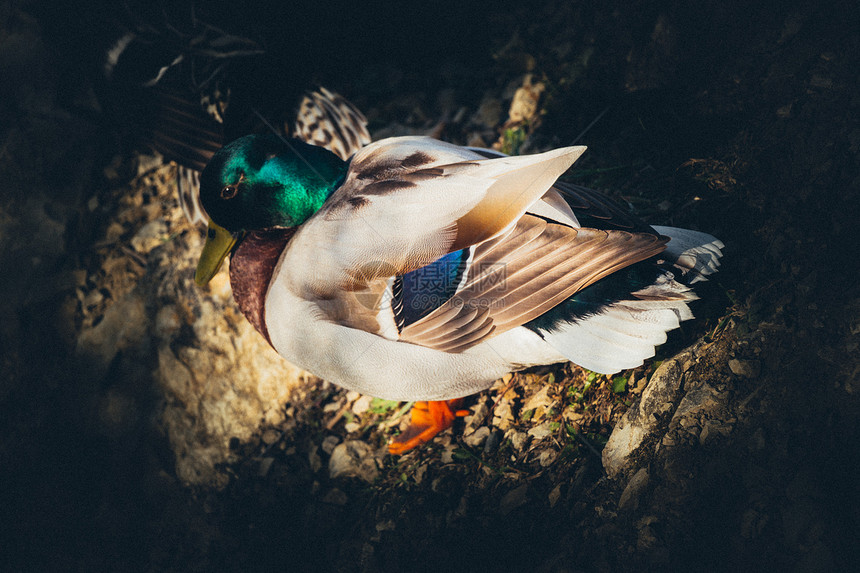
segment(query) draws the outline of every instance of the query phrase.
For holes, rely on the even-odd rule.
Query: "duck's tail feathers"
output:
[[[367,129],[367,120],[360,110],[345,98],[320,86],[317,91],[307,93],[300,103],[294,128],[294,136],[310,144],[327,148],[345,161],[372,140]]]
[[[144,141],[170,161],[201,172],[216,151],[225,143],[222,125],[205,112],[198,101],[194,101],[182,94],[164,89],[154,89],[152,93],[151,103],[152,113],[148,125],[141,126]]]
[[[558,324],[549,330],[543,330],[539,332],[546,342],[571,361],[587,369],[604,374],[613,374],[622,370],[636,367],[655,354],[655,347],[666,342],[666,333],[678,327],[680,322],[694,317],[687,303],[697,298],[693,291],[676,281],[671,273],[665,272],[652,284],[631,294],[629,299],[617,301],[602,307],[599,312],[572,321]]]
[[[654,230],[663,235],[670,237],[670,241],[661,256],[666,258],[679,273],[679,278],[686,284],[693,284],[697,282],[707,280],[707,276],[717,271],[720,265],[721,249],[725,247],[721,241],[706,233],[672,227],[653,226]]]

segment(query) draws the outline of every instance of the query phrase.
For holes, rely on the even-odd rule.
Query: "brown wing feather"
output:
[[[620,269],[659,253],[665,248],[665,240],[649,234],[635,234],[622,231],[601,231],[590,229],[580,229],[576,235],[583,241],[576,241],[568,254],[568,258],[552,271],[554,275],[563,274],[563,278],[555,282],[548,281],[543,276],[536,289],[530,282],[527,296],[521,296],[516,292],[506,295],[502,312],[493,317],[500,331],[521,325],[550,310],[577,292]],[[595,235],[591,239],[586,235]]]
[[[448,352],[460,352],[491,337],[521,325],[544,313],[582,289],[617,270],[655,255],[665,249],[666,239],[650,234],[610,230],[578,229],[550,223],[526,214],[506,236],[477,246],[470,270],[463,286],[452,299],[425,317],[403,329],[400,336],[402,340]]]

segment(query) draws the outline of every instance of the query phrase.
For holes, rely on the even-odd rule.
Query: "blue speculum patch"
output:
[[[468,248],[450,253],[423,267],[397,277],[393,286],[393,306],[398,326],[401,329],[419,320],[446,302],[454,295],[466,269],[469,253]]]

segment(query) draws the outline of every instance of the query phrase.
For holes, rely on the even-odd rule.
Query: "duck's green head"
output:
[[[274,228],[298,227],[320,209],[327,198],[342,181],[348,164],[326,149],[310,145],[295,139],[285,140],[274,134],[244,136],[225,146],[215,154],[200,176],[200,200],[210,219],[207,241],[199,262],[195,279],[201,285],[207,283],[216,272],[231,249],[246,231]]]
[[[279,227],[294,227],[300,225],[316,212],[342,179],[346,169],[346,163],[326,149],[310,145],[295,139],[284,140],[274,134],[245,136],[230,143],[216,153],[202,173],[200,180],[200,196],[203,207],[214,222],[231,232],[236,232]]]

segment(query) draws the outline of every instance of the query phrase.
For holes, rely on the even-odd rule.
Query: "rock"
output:
[[[357,422],[349,422],[345,424],[344,428],[347,433],[352,433],[356,432],[362,428],[361,424]]]
[[[342,491],[336,488],[331,489],[333,490],[328,491],[322,499],[323,502],[329,504],[343,506],[348,502],[348,496]]]
[[[727,436],[731,433],[733,426],[732,424],[726,424],[712,420],[708,420],[703,426],[699,436],[700,445],[704,445],[708,441],[712,440],[714,436]]]
[[[487,415],[489,412],[489,406],[486,400],[479,400],[477,404],[472,408],[473,413],[464,418],[465,425],[464,434],[475,431],[481,424],[485,423]]]
[[[327,414],[332,413],[338,412],[343,406],[342,402],[340,400],[336,400],[325,404],[323,408],[323,412]]]
[[[728,363],[730,370],[736,375],[748,378],[754,378],[759,376],[761,368],[761,363],[757,360],[747,360],[731,359]]]
[[[527,500],[528,484],[523,484],[504,495],[500,502],[499,511],[503,516],[508,514],[515,509],[525,504]]]
[[[500,443],[502,434],[500,431],[491,431],[488,436],[486,442],[484,443],[483,454],[489,454],[495,451],[498,447]]]
[[[708,384],[703,384],[699,387],[691,390],[685,394],[677,408],[670,424],[670,428],[675,427],[679,424],[683,426],[690,426],[696,424],[690,419],[700,414],[711,412],[718,408],[720,404],[716,390]]]
[[[321,448],[326,454],[331,455],[340,440],[339,436],[330,435],[325,438],[321,444]]]
[[[353,390],[351,390],[346,392],[346,398],[347,402],[353,403],[354,402],[363,396],[358,392]]]
[[[375,525],[375,529],[377,532],[388,531],[394,531],[396,528],[396,523],[392,520],[386,520],[379,522]]]
[[[555,450],[547,449],[540,453],[538,460],[541,467],[544,468],[548,467],[554,463],[558,456],[558,454]]]
[[[340,477],[355,477],[371,484],[379,475],[379,470],[376,460],[370,447],[367,443],[357,440],[348,440],[334,447],[329,462],[329,475],[332,479]]]
[[[605,470],[610,477],[614,477],[626,467],[627,461],[644,440],[656,430],[662,416],[672,408],[678,397],[684,372],[692,365],[695,354],[693,347],[662,363],[652,376],[638,403],[629,408],[615,427],[602,452],[602,461]]]
[[[509,430],[507,436],[511,441],[513,448],[518,452],[522,452],[529,438],[529,434],[524,432],[520,432],[513,430]]]
[[[490,433],[490,429],[486,426],[482,426],[472,433],[463,437],[464,442],[471,447],[476,448],[482,445],[487,439]]]
[[[103,318],[96,326],[83,330],[78,338],[76,351],[79,357],[87,362],[95,378],[101,378],[119,351],[133,350],[136,354],[147,352],[146,339],[148,322],[144,300],[141,292],[133,292],[108,308]]]
[[[554,507],[560,498],[561,494],[561,484],[558,484],[552,489],[548,495],[548,499],[550,507]]]
[[[372,402],[372,397],[368,396],[359,396],[354,402],[351,409],[354,414],[358,416],[369,410],[370,406]],[[349,399],[349,394],[347,398]]]
[[[494,425],[504,431],[511,428],[515,420],[512,411],[510,401],[506,400],[501,400],[496,406],[494,410]]]
[[[711,435],[712,429],[711,431],[712,426],[710,424],[706,424],[702,426],[702,430],[699,434],[699,444],[704,446],[708,439]]]
[[[553,434],[555,432],[551,427],[551,422],[547,421],[532,428],[528,431],[528,435],[532,436],[534,439],[539,441]]]
[[[275,443],[279,440],[281,435],[278,431],[272,429],[268,429],[261,435],[261,440],[265,445],[270,446]]]
[[[653,547],[657,544],[658,540],[654,530],[651,526],[659,521],[656,516],[646,516],[637,522],[636,526],[638,531],[637,540],[637,550],[642,551],[647,550]]]
[[[647,486],[649,481],[649,475],[646,468],[640,468],[630,480],[620,496],[618,504],[619,509],[626,509],[630,508],[634,509],[638,504],[638,499],[641,495]]]

